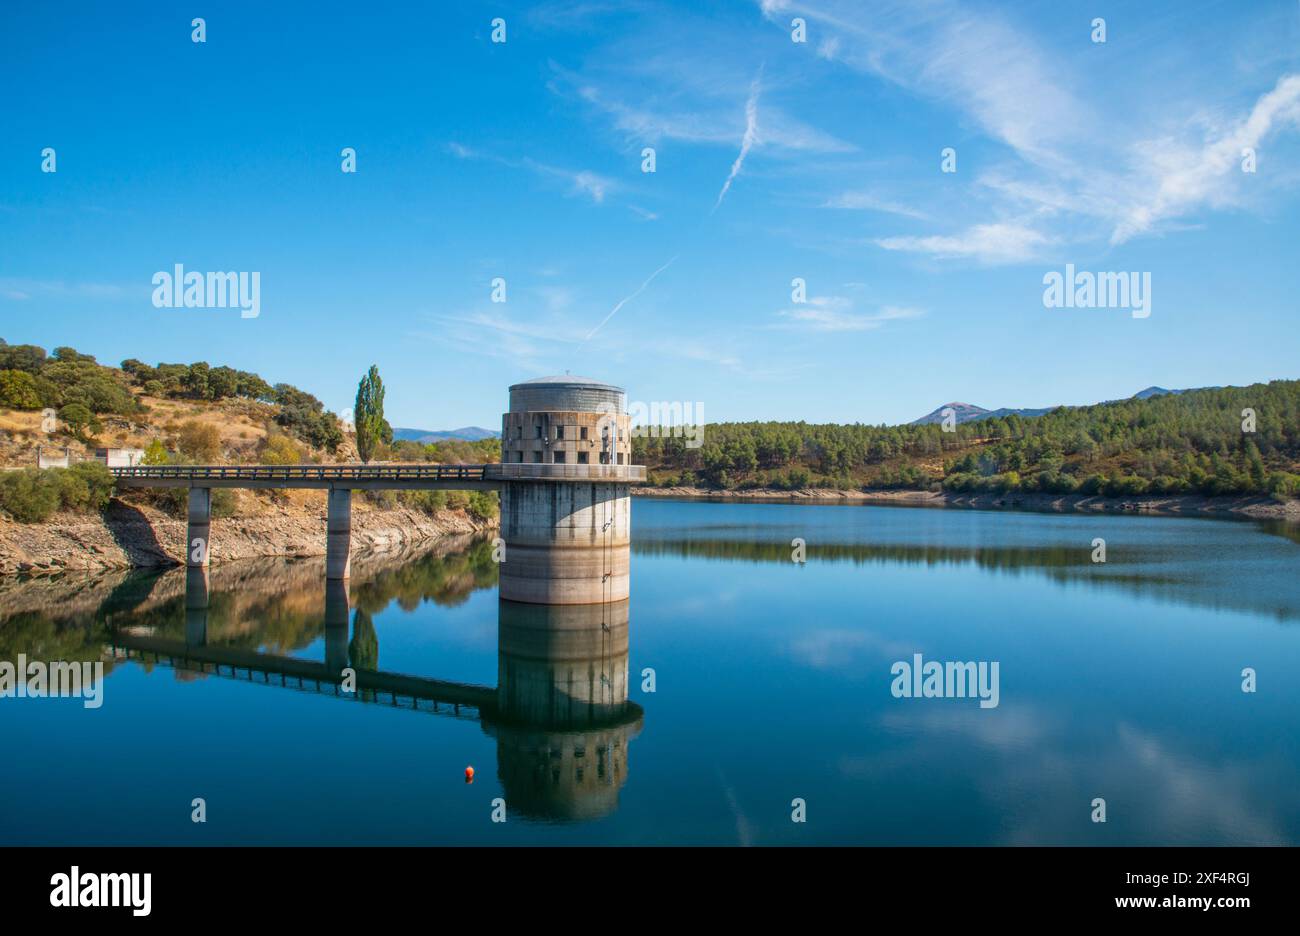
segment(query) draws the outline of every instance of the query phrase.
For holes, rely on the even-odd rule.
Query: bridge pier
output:
[[[203,566],[187,568],[185,596],[185,642],[187,646],[200,647],[206,645],[210,588],[209,569]]]
[[[211,488],[190,487],[188,499],[186,555],[186,563],[189,568],[205,568],[209,565],[210,547]]]
[[[351,503],[352,491],[346,488],[331,488],[328,492],[327,541],[326,570],[328,580],[347,580],[350,576]]]
[[[340,579],[327,580],[325,600],[325,665],[332,674],[340,674],[349,664],[349,637],[350,599],[347,581]]]

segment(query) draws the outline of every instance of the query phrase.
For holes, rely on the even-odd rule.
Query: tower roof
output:
[[[586,377],[566,374],[561,375],[533,378],[510,386],[510,391],[520,387],[566,387],[609,390],[619,392],[625,392],[623,388],[604,381]]]

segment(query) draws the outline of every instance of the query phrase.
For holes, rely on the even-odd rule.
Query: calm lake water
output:
[[[107,659],[102,708],[87,710],[79,700],[0,699],[0,840],[6,843],[381,844],[611,843],[804,844],[1230,844],[1300,843],[1300,544],[1295,529],[1239,522],[819,505],[637,501],[633,504],[632,601],[620,608],[549,613],[499,602],[489,541],[449,543],[399,561],[357,561],[349,594],[327,594],[322,561],[236,563],[211,569],[207,609],[187,608],[187,572],[0,583],[0,659]],[[559,729],[484,715],[474,704],[501,691],[523,706],[557,660],[605,694],[627,686],[634,707],[602,722]],[[998,662],[999,705],[982,709],[976,699],[895,698],[891,665],[921,653],[924,660]],[[325,660],[382,674],[351,697],[310,678]],[[791,562],[792,539],[806,540],[807,562]],[[193,799],[206,800],[207,823],[191,822]],[[1242,692],[1243,668],[1257,671],[1257,692]],[[1090,821],[1095,798],[1106,800],[1106,823]],[[794,799],[806,802],[806,823],[790,821]],[[506,823],[491,821],[495,798],[506,800]],[[1106,563],[1093,563],[1094,538],[1106,540]],[[641,691],[646,668],[652,668],[656,692]]]

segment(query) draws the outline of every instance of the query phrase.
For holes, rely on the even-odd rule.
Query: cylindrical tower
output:
[[[631,465],[630,421],[622,388],[590,379],[565,375],[531,380],[510,387],[510,408],[502,421],[502,463],[494,473],[501,481],[501,533],[507,549],[500,571],[501,599],[542,604],[591,604],[625,600],[629,597],[630,485],[644,480],[644,468]]]

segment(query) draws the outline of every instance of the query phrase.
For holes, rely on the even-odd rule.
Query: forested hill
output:
[[[1300,493],[1300,381],[1290,380],[1240,387],[1215,388],[1056,410],[1029,419],[1015,414],[959,425],[950,433],[938,425],[875,426],[766,422],[708,424],[700,448],[687,448],[685,437],[634,437],[634,462],[649,465],[651,482],[664,486],[805,488],[809,487],[977,490],[1121,495],[1194,493],[1210,495],[1271,494],[1283,499]]]

